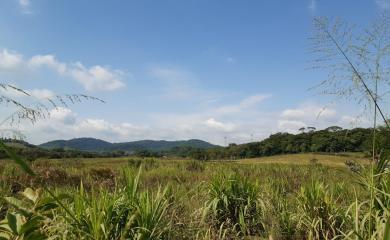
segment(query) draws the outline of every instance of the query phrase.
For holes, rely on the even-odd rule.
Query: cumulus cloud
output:
[[[297,108],[287,109],[286,109],[282,112],[281,116],[284,118],[298,120],[310,120],[319,118],[328,120],[332,120],[336,117],[336,113],[335,109],[318,105],[316,104],[305,104]]]
[[[3,70],[12,70],[16,69],[22,65],[23,61],[23,56],[17,53],[8,51],[7,49],[2,49],[4,50],[0,51],[0,71]]]
[[[36,55],[27,60],[24,60],[23,55],[3,49],[0,53],[0,71],[13,71],[17,72],[29,70],[38,70],[44,67],[46,67],[54,71],[63,77],[67,77],[72,78],[81,84],[88,91],[111,91],[116,90],[125,86],[123,79],[125,75],[124,71],[112,69],[109,67],[98,65],[88,67],[83,65],[81,62],[71,63],[73,62],[68,63],[58,60],[55,56],[50,54],[46,55]]]
[[[15,99],[20,99],[28,97],[32,97],[36,99],[35,100],[39,101],[40,100],[47,100],[47,99],[55,97],[55,93],[52,91],[48,89],[41,89],[37,88],[31,89],[24,89],[23,92],[17,89],[15,89],[11,87],[8,87],[4,88],[0,88],[0,95],[1,95]],[[14,87],[17,88],[17,86],[13,84],[10,84]],[[30,98],[30,100],[34,100],[32,99]]]
[[[47,99],[51,99],[55,97],[55,93],[52,91],[48,89],[32,89],[30,90],[26,90],[27,93],[36,98],[42,100]]]
[[[61,123],[67,125],[75,124],[77,115],[74,113],[73,113],[71,109],[62,107],[57,107],[59,108],[52,109],[50,112],[50,117],[52,121]]]
[[[278,126],[279,130],[292,133],[297,133],[299,128],[304,127],[312,126],[318,129],[325,128],[331,125],[338,125],[342,127],[350,127],[356,124],[359,119],[357,117],[353,117],[342,111],[334,106],[322,106],[318,104],[314,103],[306,103],[294,108],[289,108],[282,111],[279,118],[278,122]],[[360,123],[362,123],[366,120],[361,119]]]
[[[31,10],[31,0],[18,0],[18,2],[23,14],[32,14],[33,12]]]
[[[235,126],[234,124],[230,123],[226,123],[218,121],[217,121],[213,118],[209,118],[203,123],[208,127],[214,129],[221,130],[226,132],[230,132],[230,131],[234,130]]]
[[[27,136],[29,136],[28,140],[36,143],[40,143],[55,139],[65,139],[81,137],[93,137],[103,139],[114,142],[121,141],[128,141],[137,139],[152,138],[156,135],[150,134],[148,133],[154,133],[146,127],[134,125],[126,122],[120,123],[116,123],[110,122],[104,119],[94,118],[83,118],[79,116],[70,109],[63,107],[58,107],[50,111],[50,116],[48,119],[44,119],[36,123],[32,129],[31,125],[27,122],[21,125],[20,129],[24,132],[28,133]]]
[[[125,85],[121,80],[123,73],[122,71],[113,71],[108,68],[103,67],[99,65],[94,66],[87,68],[80,63],[76,63],[70,71],[70,74],[84,86],[86,90],[91,91],[102,91],[106,90],[110,91],[118,89],[124,87]]]
[[[66,71],[66,64],[58,61],[55,56],[51,55],[38,55],[34,56],[29,60],[28,65],[32,68],[37,68],[42,66],[46,66],[54,70],[60,74],[64,74]]]

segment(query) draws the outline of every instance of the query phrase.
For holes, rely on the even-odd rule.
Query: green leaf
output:
[[[44,218],[40,216],[35,216],[31,218],[22,226],[21,225],[20,234],[24,234],[27,235],[39,229],[41,226],[44,220]]]
[[[28,240],[43,240],[48,239],[47,236],[40,232],[36,231],[33,232],[27,236],[26,237],[25,239]]]
[[[14,214],[8,213],[7,216],[8,225],[13,233],[16,234],[18,234],[22,224],[21,216],[18,214]]]
[[[38,192],[33,190],[34,189],[28,188],[27,188],[23,191],[22,195],[29,199],[30,200],[35,203],[39,196]]]
[[[3,199],[8,203],[18,209],[22,215],[23,214],[26,218],[27,217],[31,216],[32,213],[31,212],[25,204],[24,202],[18,199],[11,197],[4,197]]]

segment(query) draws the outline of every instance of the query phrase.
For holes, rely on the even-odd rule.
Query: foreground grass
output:
[[[37,215],[44,220],[35,230],[47,237],[69,239],[259,239],[323,239],[344,238],[357,239],[355,232],[359,232],[363,239],[379,239],[383,236],[384,216],[388,216],[389,188],[382,188],[382,200],[372,203],[382,205],[376,210],[367,202],[372,193],[363,185],[358,183],[360,175],[353,173],[358,169],[345,165],[346,161],[357,163],[367,163],[363,156],[354,154],[337,155],[297,154],[254,159],[202,162],[179,159],[131,159],[127,158],[99,159],[38,160],[33,163],[33,169],[39,176],[33,178],[26,175],[10,162],[1,161],[1,175],[0,192],[2,196],[7,196],[29,202],[23,209],[30,209],[31,214],[23,217],[23,222]],[[35,208],[38,204],[24,198],[41,187],[47,187],[60,196],[67,194],[63,201],[67,211],[54,202],[55,207],[48,212],[40,212],[47,207]],[[9,218],[11,213],[18,213],[21,207],[4,200],[0,205],[0,219]],[[39,192],[33,194],[35,200],[46,197],[45,203],[50,203],[50,195]],[[29,194],[19,194],[29,187],[33,189]],[[388,185],[389,175],[385,175],[383,183]],[[368,218],[366,209],[374,209]]]

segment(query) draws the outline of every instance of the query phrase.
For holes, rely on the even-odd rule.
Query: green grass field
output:
[[[66,192],[67,197],[62,200],[66,208],[57,205],[50,213],[35,209],[20,222],[25,225],[35,214],[44,217],[37,231],[54,239],[119,239],[123,238],[154,239],[330,239],[337,237],[355,239],[353,232],[358,225],[360,233],[375,238],[384,236],[384,225],[380,217],[374,217],[381,208],[373,209],[371,218],[365,218],[369,209],[365,201],[370,198],[370,191],[359,183],[365,171],[360,165],[368,165],[370,161],[361,154],[346,153],[337,155],[315,154],[298,154],[239,160],[202,162],[182,159],[147,159],[117,158],[37,160],[31,164],[38,177],[32,177],[25,174],[12,161],[2,160],[0,167],[1,179],[0,190],[1,196],[10,196],[23,201],[26,195],[19,194],[26,188],[39,189],[48,188],[58,196]],[[0,211],[0,219],[5,218],[7,212],[19,213],[20,209],[11,202],[2,200]],[[389,204],[389,197],[385,194],[382,200],[384,204]],[[376,221],[370,228],[367,219],[372,219]],[[363,205],[353,211],[353,207],[356,202]],[[41,197],[51,197],[43,190]],[[21,233],[13,233],[8,236],[16,236]],[[355,164],[347,166],[348,161]],[[360,213],[362,217],[354,217]],[[139,181],[137,176],[140,169]],[[353,171],[360,171],[360,175]]]

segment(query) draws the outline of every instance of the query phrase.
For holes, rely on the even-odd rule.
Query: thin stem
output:
[[[369,88],[368,86],[355,66],[336,40],[333,36],[320,20],[316,19],[314,19],[322,28],[327,35],[331,40],[338,50],[346,60],[351,67],[353,71],[363,85],[365,89],[365,90],[373,101],[375,105],[375,107],[378,111],[383,119],[387,127],[390,129],[390,124],[387,120],[384,114],[378,104],[377,101],[376,97]]]

